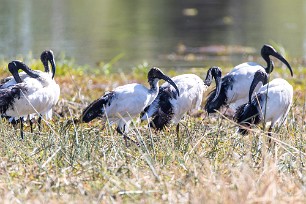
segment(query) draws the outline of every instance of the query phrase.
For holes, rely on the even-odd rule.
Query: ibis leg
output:
[[[118,126],[116,130],[118,133],[122,135],[125,141],[125,144],[127,148],[128,146],[128,140],[132,142],[138,146],[139,146],[139,143],[135,141],[128,136],[127,135],[127,134],[123,132],[121,128]]]
[[[38,126],[40,132],[41,130],[41,119],[42,121],[41,114],[38,119]]]
[[[138,146],[140,146],[138,142],[132,139],[128,136],[127,137],[127,133],[126,135],[124,132],[123,137],[125,139],[125,143],[127,147],[128,146],[127,141],[128,140],[132,142]]]
[[[24,118],[20,117],[20,131],[21,139],[24,139],[23,130],[23,119]]]
[[[176,131],[178,137],[179,135],[179,122],[176,127]]]
[[[269,128],[268,133],[268,143],[269,149],[274,148],[276,143],[275,141],[272,141],[272,129],[274,126],[273,122]]]
[[[178,144],[180,144],[180,137],[179,126],[179,122],[176,127],[176,131]]]
[[[269,145],[271,145],[272,139],[271,140],[272,134],[272,124],[269,128],[268,133],[268,141]]]
[[[31,118],[29,121],[30,125],[31,133],[33,133],[33,123]]]

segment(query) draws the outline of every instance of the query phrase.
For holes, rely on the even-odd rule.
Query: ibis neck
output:
[[[149,93],[153,94],[157,94],[158,92],[159,86],[158,81],[159,83],[159,79],[155,78],[155,79],[149,81],[150,86]]]
[[[54,75],[55,71],[55,67],[54,69],[52,63],[51,66],[52,70],[50,73],[50,69],[48,61],[44,62],[43,63],[45,69],[45,72],[50,74],[52,77],[53,80],[55,73]]]
[[[18,70],[21,69],[31,77],[34,78],[38,78],[39,76],[35,71],[31,70],[28,66],[23,63],[19,61],[13,61],[9,63],[8,68],[9,70],[12,74],[14,76],[15,80],[17,83],[21,83],[22,81],[18,73]]]
[[[267,65],[266,69],[265,67],[266,73],[270,74],[273,70],[273,63],[271,59],[267,60],[266,59]]]
[[[267,65],[267,67],[265,67],[266,73],[270,74],[272,72],[273,68],[273,63],[271,59],[270,58],[269,54],[264,52],[261,53],[263,59],[266,61]]]
[[[45,70],[44,71],[48,73],[50,72],[50,70],[49,65],[47,60],[41,60],[43,64]]]

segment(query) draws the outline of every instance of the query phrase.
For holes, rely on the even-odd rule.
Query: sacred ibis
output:
[[[249,102],[238,107],[234,117],[238,124],[242,124],[238,131],[243,134],[248,134],[248,128],[253,124],[258,124],[262,122],[262,121],[266,123],[271,122],[268,135],[271,136],[271,132],[273,127],[277,124],[278,126],[282,125],[286,118],[290,108],[292,104],[293,96],[293,88],[285,79],[279,78],[274,79],[260,88],[256,94],[252,97],[255,88],[259,82],[266,83],[268,78],[267,73],[262,71],[263,70],[259,70],[255,73],[254,78],[249,91]]]
[[[23,138],[23,118],[29,115],[37,114],[46,116],[46,119],[50,119],[52,116],[52,107],[55,105],[59,98],[60,90],[59,86],[51,77],[48,73],[43,72],[39,72],[31,70],[28,66],[23,63],[19,61],[13,61],[8,64],[8,68],[12,74],[14,78],[14,84],[11,80],[2,85],[0,92],[0,112],[2,116],[12,118],[16,120],[20,118],[21,132],[21,137]],[[21,69],[25,72],[27,76],[22,79],[18,72],[19,69]]]
[[[272,72],[274,67],[273,62],[270,58],[270,56],[274,56],[285,64],[289,69],[292,77],[293,73],[291,67],[285,58],[275,50],[272,46],[268,45],[264,45],[261,50],[261,54],[262,58],[266,61],[267,65],[265,68],[262,66],[254,62],[248,62],[238,65],[231,71],[226,75],[222,78],[221,87],[218,95],[216,89],[211,92],[207,100],[205,107],[208,113],[213,113],[220,108],[225,105],[233,105],[235,108],[242,104],[247,103],[249,90],[256,71],[260,70],[268,74]],[[259,87],[256,87],[255,91],[257,91]],[[217,96],[217,100],[214,100],[216,97]]]
[[[89,106],[85,108],[81,117],[82,121],[87,123],[94,119],[98,117],[106,119],[112,124],[118,124],[116,131],[124,137],[127,146],[127,139],[131,140],[127,135],[129,127],[131,120],[139,115],[144,109],[146,107],[152,103],[158,94],[159,90],[158,81],[162,79],[170,83],[176,90],[179,96],[179,91],[175,83],[158,68],[152,67],[148,73],[148,81],[150,85],[150,89],[140,84],[134,83],[120,86],[109,92],[108,92],[100,98],[92,102]]]
[[[218,67],[211,67],[207,72],[206,77],[204,81],[198,76],[194,74],[185,74],[173,77],[172,80],[177,86],[179,90],[180,96],[176,96],[176,91],[170,85],[167,81],[160,87],[158,95],[151,105],[148,106],[142,114],[141,120],[148,120],[149,118],[153,118],[150,124],[150,126],[158,130],[162,130],[165,126],[172,122],[177,125],[177,135],[179,132],[179,122],[184,115],[188,112],[199,111],[202,101],[203,94],[212,83],[212,78],[214,77],[218,91],[219,87],[221,78],[221,69]]]
[[[55,71],[56,73],[56,68],[53,51],[51,50],[46,50],[41,53],[40,59],[44,67],[44,72],[37,70],[34,71],[37,75],[39,75],[39,79],[43,84],[45,80],[46,82],[47,80],[47,86],[51,86],[50,91],[52,90],[52,93],[48,93],[49,95],[53,93],[54,94],[52,98],[54,99],[52,107],[48,106],[46,106],[46,110],[42,112],[39,113],[38,121],[39,129],[41,126],[41,117],[44,116],[46,120],[48,120],[52,118],[52,108],[57,102],[59,98],[60,92],[60,88],[58,84],[54,81]],[[13,85],[17,83],[15,79],[15,77],[11,76],[1,80],[0,88],[5,88],[9,86]],[[27,81],[26,77],[27,78],[32,78],[34,77],[29,76],[29,70],[28,73],[24,72],[22,72],[18,73],[19,77],[21,81]],[[19,69],[17,66],[21,66],[20,67],[20,69],[25,69],[24,66],[26,66],[24,63],[16,61],[12,61],[14,62],[15,66],[14,70]],[[32,128],[32,121],[31,119],[38,113],[34,113],[24,117],[25,121],[28,117],[29,119],[31,128],[31,132],[33,131]],[[17,122],[15,118],[10,118],[10,121],[13,121]],[[51,71],[50,73],[49,62],[51,65]],[[30,73],[34,72],[33,71],[33,70],[32,69]],[[46,84],[42,85],[46,87]],[[11,67],[14,67],[12,64]]]

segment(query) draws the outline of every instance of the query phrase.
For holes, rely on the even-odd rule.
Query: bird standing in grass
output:
[[[287,116],[293,101],[293,87],[285,80],[281,78],[277,78],[268,83],[260,88],[256,94],[252,97],[255,88],[259,82],[266,83],[268,77],[266,72],[259,70],[255,73],[253,81],[250,88],[249,95],[249,102],[240,106],[237,110],[234,117],[238,124],[242,125],[241,126],[238,131],[243,134],[247,134],[249,129],[253,123],[256,125],[262,122],[266,123],[271,122],[268,135],[271,136],[271,132],[274,126],[277,125],[279,126],[283,124]]]
[[[48,73],[43,72],[39,72],[31,70],[28,66],[23,63],[19,61],[13,61],[8,64],[8,69],[12,74],[14,78],[13,80],[10,80],[3,84],[0,90],[0,111],[1,115],[5,117],[9,117],[15,119],[20,119],[21,130],[21,137],[23,138],[23,118],[33,114],[45,115],[49,119],[48,117],[52,116],[52,109],[54,105],[55,105],[59,98],[60,90],[59,86]],[[23,70],[25,74],[22,75],[23,79],[21,77],[18,72],[19,68]]]
[[[233,105],[235,109],[242,104],[247,103],[248,99],[249,89],[254,78],[254,74],[259,70],[268,74],[272,72],[274,67],[273,62],[270,58],[270,56],[274,56],[285,64],[290,71],[292,77],[293,73],[291,67],[284,57],[275,50],[272,46],[268,45],[264,45],[261,50],[261,55],[266,62],[268,66],[264,67],[254,62],[249,62],[238,65],[230,72],[222,78],[221,87],[219,94],[217,94],[217,90],[213,90],[210,94],[207,100],[205,107],[208,113],[213,113],[220,109],[223,105]],[[254,90],[257,91],[258,87]]]
[[[214,78],[216,83],[216,89],[218,93],[220,87],[221,73],[221,69],[218,67],[211,67],[207,72],[206,77],[204,81],[198,76],[194,74],[185,74],[173,77],[172,80],[177,86],[181,96],[177,96],[176,92],[172,86],[167,82],[161,85],[158,95],[152,104],[147,107],[142,115],[141,120],[148,120],[149,118],[153,118],[150,124],[150,126],[158,130],[162,130],[165,126],[171,123],[177,124],[177,135],[179,132],[179,122],[184,115],[188,112],[197,111],[199,110],[202,103],[203,94],[212,83],[212,78]]]
[[[87,123],[94,119],[98,117],[106,119],[112,124],[117,124],[117,132],[123,136],[127,146],[127,139],[131,140],[127,135],[129,128],[129,126],[133,118],[137,117],[144,109],[146,107],[152,103],[158,94],[159,90],[158,81],[162,79],[170,83],[176,90],[179,96],[179,91],[175,83],[158,68],[152,67],[148,73],[148,81],[150,85],[149,89],[144,86],[140,84],[134,83],[121,86],[117,87],[112,91],[108,92],[100,98],[91,103],[88,107],[85,108],[81,117],[82,121]]]
[[[39,76],[40,80],[45,78],[46,80],[50,80],[50,77],[54,82],[55,83],[50,83],[53,85],[53,89],[52,93],[54,93],[54,101],[52,107],[47,107],[47,111],[38,114],[39,115],[38,119],[39,129],[41,126],[41,117],[43,116],[48,120],[52,118],[52,108],[57,102],[59,98],[60,92],[60,88],[58,84],[56,84],[54,80],[55,72],[56,72],[56,68],[53,51],[51,50],[44,50],[41,54],[40,58],[42,63],[44,67],[44,72],[39,70],[30,70],[30,74],[31,73],[35,72]],[[0,87],[1,88],[6,88],[13,85],[17,83],[14,77],[12,76],[11,76],[1,80]],[[27,80],[27,78],[32,78],[28,80],[33,80],[33,78],[34,77],[29,76],[29,70],[28,73],[24,72],[22,72],[18,73],[19,77],[20,78],[22,82]],[[15,69],[24,69],[25,64],[21,62],[17,61],[12,61],[16,65],[11,65],[12,67],[15,66],[14,70]],[[23,117],[23,120],[29,119],[31,128],[31,132],[33,132],[32,124],[32,120],[31,119],[38,113],[34,113]],[[10,118],[10,119],[13,123],[17,123],[19,119],[14,118]],[[49,62],[51,65],[51,69],[50,71]]]

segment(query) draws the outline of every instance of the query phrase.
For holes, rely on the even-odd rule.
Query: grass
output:
[[[187,116],[181,123],[181,135],[177,137],[174,126],[162,132],[156,132],[146,128],[147,124],[134,123],[130,135],[136,139],[144,141],[140,148],[132,144],[126,148],[123,138],[116,133],[113,128],[97,120],[87,124],[80,124],[75,121],[89,102],[119,85],[137,81],[146,84],[146,76],[147,64],[137,66],[128,74],[114,75],[110,65],[101,65],[95,73],[76,67],[73,62],[61,59],[57,61],[58,69],[56,80],[61,86],[61,98],[54,110],[54,120],[45,122],[41,133],[36,126],[34,133],[30,133],[30,128],[26,127],[25,140],[20,140],[18,127],[15,129],[4,120],[0,121],[0,194],[2,202],[13,203],[86,203],[252,203],[306,203],[306,159],[305,100],[304,81],[305,69],[298,65],[294,66],[295,78],[290,79],[288,70],[276,69],[271,76],[281,76],[289,80],[295,87],[294,103],[287,122],[273,136],[274,146],[268,147],[267,137],[260,127],[247,136],[236,135],[236,123],[218,113],[209,117],[203,112],[196,117]],[[8,75],[5,66],[6,62],[1,62],[1,76]],[[41,67],[39,62],[31,60],[31,67]],[[195,71],[202,77],[205,73],[205,69]],[[185,70],[186,74],[195,70]],[[172,71],[171,76],[179,74]]]

